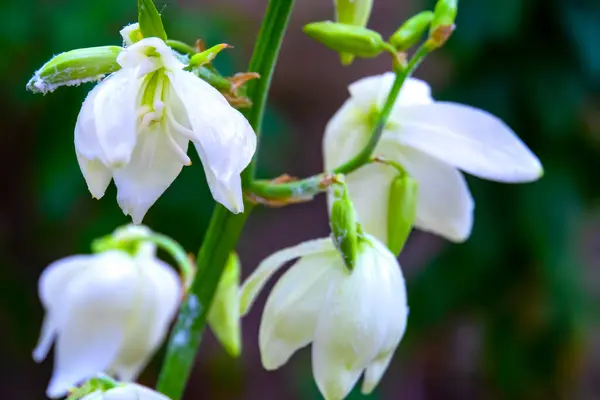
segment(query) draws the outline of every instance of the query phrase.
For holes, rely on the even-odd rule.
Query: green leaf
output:
[[[157,37],[165,41],[168,39],[163,25],[161,17],[157,9],[152,0],[138,0],[138,19],[141,32],[144,37]]]

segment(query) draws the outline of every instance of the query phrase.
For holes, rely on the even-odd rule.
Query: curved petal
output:
[[[212,177],[224,187],[229,194],[221,196],[219,201],[224,200],[223,205],[235,213],[243,211],[243,203],[241,194],[240,181],[236,178],[249,163],[256,149],[256,136],[251,126],[241,113],[229,105],[226,99],[214,88],[190,72],[179,70],[168,74],[179,102],[185,109],[188,121],[181,125],[190,125],[191,131],[189,139],[193,141],[200,156],[205,171],[210,170],[207,174],[210,183]],[[214,194],[215,188],[210,187]]]
[[[330,288],[341,274],[336,268],[343,271],[345,267],[339,255],[333,252],[329,253],[308,255],[303,257],[285,273],[277,283],[268,298],[262,317],[259,333],[259,344],[261,353],[262,363],[265,369],[270,370],[276,369],[285,364],[295,351],[309,344],[313,338],[318,317]]]
[[[343,106],[336,112],[326,126],[323,141],[323,150],[325,169],[330,171],[347,161],[359,153],[369,140],[370,134],[368,123],[368,111],[361,108],[357,102],[352,99],[345,102]]]
[[[74,138],[75,149],[77,154],[88,160],[100,160],[103,164],[107,165],[107,159],[98,138],[98,134],[96,126],[96,115],[94,110],[94,106],[98,93],[105,88],[104,81],[102,81],[93,88],[88,94],[82,105],[81,109],[78,115],[75,127]]]
[[[94,90],[97,91],[92,99],[93,112],[97,141],[104,156],[103,163],[110,168],[128,163],[136,143],[137,99],[143,80],[137,78],[134,70],[128,69],[121,69],[103,80]],[[89,159],[93,159],[82,148],[84,142],[92,132],[82,128],[84,135],[75,141],[78,152]],[[93,145],[93,140],[89,139],[89,145]],[[82,126],[87,123],[82,120]],[[76,144],[79,139],[79,145]]]
[[[346,176],[346,183],[357,214],[358,219],[365,231],[370,233],[382,242],[387,244],[388,234],[388,207],[390,192],[390,186],[392,181],[398,173],[398,172],[391,167],[380,164],[369,164]]]
[[[168,47],[164,41],[155,37],[148,37],[130,45],[121,51],[117,58],[117,62],[125,69],[130,69],[135,72],[137,77],[145,75],[164,67],[168,70],[181,70],[185,65],[179,61],[170,47]]]
[[[277,271],[287,262],[293,259],[319,253],[332,252],[336,251],[333,243],[330,238],[323,238],[304,242],[295,246],[280,250],[263,260],[250,276],[247,278],[240,289],[240,312],[242,316],[247,314],[263,287],[271,276]]]
[[[367,111],[373,108],[379,109],[385,102],[395,79],[395,73],[388,72],[383,74],[369,77],[363,78],[349,85],[349,90],[353,99],[357,101],[364,110]],[[416,104],[428,104],[433,102],[430,86],[424,81],[416,78],[408,78],[404,83],[394,106],[394,110],[401,106]]]
[[[355,269],[337,281],[330,291],[322,307],[322,311],[317,322],[312,350],[313,373],[320,391],[326,399],[342,399],[346,397],[361,375],[378,353],[385,337],[388,313],[382,305],[385,299],[381,291],[382,285],[377,256],[367,245],[361,248]]]
[[[478,177],[501,182],[529,182],[537,179],[544,173],[540,161],[505,123],[488,112],[464,105],[453,103],[439,102],[427,105],[402,107],[396,116],[403,127],[398,131],[397,140],[401,143],[429,154],[453,166]]]
[[[94,256],[94,263],[86,272],[75,277],[66,288],[60,307],[55,310],[58,326],[54,372],[47,390],[47,395],[52,398],[65,395],[70,388],[98,373],[105,371],[116,357],[124,337],[125,328],[131,315],[130,311],[134,303],[134,291],[138,278],[130,258],[122,252],[112,251]]]
[[[89,160],[78,154],[77,155],[77,160],[81,171],[84,177],[87,186],[93,198],[99,199],[103,197],[108,186],[112,178],[112,174],[110,170],[103,165],[101,161],[97,160]]]
[[[124,213],[131,216],[134,223],[139,224],[148,210],[173,182],[180,172],[183,166],[183,161],[180,155],[187,152],[188,140],[180,135],[172,135],[157,123],[140,133],[137,144],[134,150],[129,163],[125,166],[114,171],[114,180],[118,190],[117,201]]]
[[[362,388],[362,394],[369,394],[378,384],[390,363],[397,347],[404,334],[406,328],[408,316],[408,310],[405,280],[402,274],[400,266],[392,253],[384,246],[375,240],[371,240],[375,252],[379,253],[378,269],[379,267],[381,286],[380,291],[385,302],[380,306],[387,312],[386,320],[388,324],[382,345],[377,355],[367,368],[365,372]]]
[[[142,281],[135,293],[135,299],[136,309],[131,310],[126,332],[118,356],[111,365],[110,370],[115,372],[121,381],[131,381],[135,379],[146,365],[165,338],[171,321],[178,307],[182,294],[182,289],[178,275],[169,265],[158,259],[147,257],[136,257],[136,265]]]
[[[65,258],[51,264],[45,269],[40,278],[38,284],[39,297],[46,311],[46,315],[43,322],[40,337],[37,345],[33,352],[33,359],[37,362],[41,362],[46,356],[54,340],[57,327],[56,325],[57,321],[53,316],[53,308],[59,305],[64,292],[64,289],[71,279],[90,265],[92,256],[86,255],[77,255]]]
[[[418,183],[418,200],[415,226],[422,230],[440,235],[454,242],[461,242],[467,239],[472,229],[474,202],[471,195],[464,177],[457,169],[423,152],[407,147],[401,147],[396,145],[394,159],[405,167],[408,172]],[[395,147],[393,143],[383,139],[382,145],[386,145],[390,148]]]

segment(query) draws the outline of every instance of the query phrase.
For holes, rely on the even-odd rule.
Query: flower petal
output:
[[[167,46],[165,42],[158,38],[154,37],[148,37],[140,40],[123,49],[117,58],[117,62],[125,69],[129,69],[135,72],[137,78],[145,75],[164,67],[168,70],[180,70],[185,66],[182,62],[178,60],[172,49]]]
[[[89,266],[92,257],[87,255],[76,255],[59,260],[49,265],[42,274],[39,280],[39,295],[46,312],[42,326],[39,342],[33,352],[33,359],[37,362],[41,362],[46,356],[54,340],[57,328],[56,324],[57,322],[53,315],[54,314],[52,309],[58,305],[63,294],[64,289],[70,280],[79,272]]]
[[[364,370],[378,354],[385,336],[388,316],[381,290],[382,283],[378,255],[363,244],[354,271],[337,281],[330,291],[324,303],[317,323],[312,350],[313,373],[320,391],[326,399],[344,399],[357,381]]]
[[[182,125],[189,125],[192,131],[189,138],[193,141],[199,154],[215,199],[220,202],[232,212],[238,213],[243,211],[243,201],[241,193],[241,184],[238,178],[241,172],[249,163],[256,149],[256,136],[251,126],[241,113],[229,105],[226,99],[214,88],[190,72],[179,70],[168,74],[170,80],[181,105],[185,108],[188,121]],[[222,186],[215,187],[215,180]],[[174,101],[169,100],[172,106]]]
[[[52,398],[65,395],[70,388],[98,373],[105,371],[117,355],[124,336],[125,329],[131,317],[131,310],[135,303],[135,289],[138,278],[130,258],[122,252],[111,251],[94,256],[94,262],[87,272],[74,278],[65,289],[62,300],[56,311],[58,329],[54,372],[46,394]]]
[[[275,253],[264,259],[249,277],[245,281],[240,290],[240,312],[242,316],[247,314],[263,287],[271,276],[277,271],[287,262],[293,259],[314,254],[336,251],[333,243],[330,238],[323,238],[304,242],[295,246],[283,249]]]
[[[93,198],[99,199],[103,197],[108,186],[113,177],[111,171],[107,168],[98,160],[89,160],[78,154],[77,157],[78,163],[87,185],[88,189],[92,195]]]
[[[374,236],[382,242],[387,244],[388,238],[388,207],[390,192],[390,186],[392,181],[398,173],[396,170],[388,166],[380,164],[369,164],[346,176],[346,183],[357,214],[358,219],[365,231]]]
[[[381,108],[385,102],[395,79],[395,73],[389,72],[383,74],[363,78],[349,85],[349,90],[353,100],[366,112],[375,108],[376,110]],[[419,104],[428,104],[433,102],[430,86],[424,81],[416,78],[408,78],[404,83],[394,105],[394,110],[401,106]]]
[[[182,289],[178,275],[169,265],[160,260],[150,257],[136,257],[136,264],[142,280],[136,293],[136,301],[137,307],[134,314],[130,318],[129,325],[117,358],[112,363],[110,369],[118,376],[121,381],[131,381],[135,379],[146,365],[163,341],[168,331],[169,325],[178,307],[182,294]]]
[[[117,201],[124,213],[131,216],[134,223],[139,224],[148,210],[173,182],[180,172],[183,166],[183,161],[179,154],[187,152],[188,140],[180,135],[172,135],[157,123],[142,131],[139,136],[137,145],[134,150],[129,163],[125,166],[114,171],[114,180],[118,190]]]
[[[474,203],[464,177],[457,169],[437,159],[417,150],[406,147],[398,147],[396,161],[402,164],[411,175],[418,183],[418,200],[415,226],[422,230],[435,233],[455,242],[461,242],[467,239],[472,229]]]
[[[259,340],[262,362],[265,369],[270,370],[276,369],[285,364],[295,351],[309,344],[313,339],[316,323],[331,285],[335,283],[337,278],[344,273],[344,266],[340,257],[336,252],[314,254],[303,257],[287,271],[277,283],[268,298],[262,317],[259,333]]]
[[[343,106],[338,110],[327,124],[323,140],[323,152],[326,171],[330,171],[347,161],[359,153],[369,140],[371,133],[368,126],[368,112],[359,106],[355,101],[351,99],[345,102]]]
[[[136,143],[137,99],[143,80],[136,77],[134,69],[121,69],[103,80],[93,91],[97,91],[90,100],[92,102],[97,141],[104,156],[103,162],[108,168],[128,163]],[[87,112],[82,121],[81,137],[75,141],[79,153],[90,159],[95,158],[82,149],[84,140],[93,134],[89,127]],[[89,138],[86,145],[94,145],[93,140]],[[86,105],[85,102],[82,112]]]
[[[464,105],[453,103],[438,102],[427,105],[402,107],[395,116],[402,127],[398,132],[398,139],[401,143],[427,153],[453,166],[478,177],[501,182],[529,182],[537,179],[544,173],[540,161],[505,123],[488,112]]]
[[[379,253],[379,257],[378,266],[380,274],[380,292],[383,298],[384,303],[380,305],[387,313],[386,320],[388,324],[386,328],[386,334],[381,347],[376,357],[366,369],[362,387],[362,394],[369,394],[378,384],[390,363],[396,349],[405,332],[408,316],[408,312],[406,288],[406,284],[399,265],[395,257],[388,249],[376,240],[372,240],[373,250]]]

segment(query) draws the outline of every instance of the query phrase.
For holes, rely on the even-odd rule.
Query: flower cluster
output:
[[[428,83],[410,76],[425,55],[443,45],[454,28],[456,0],[439,0],[434,11],[421,12],[404,23],[388,41],[366,27],[373,0],[336,0],[337,22],[318,22],[307,25],[304,32],[339,53],[343,64],[389,52],[393,58],[393,72],[361,79],[349,86],[350,97],[326,125],[323,141],[324,173],[301,181],[257,181],[242,172],[252,163],[258,140],[251,125],[223,94],[199,76],[199,68],[211,61],[226,44],[205,51],[167,40],[160,17],[151,0],[139,0],[140,22],[122,29],[124,46],[80,49],[58,55],[35,73],[27,88],[46,93],[60,86],[99,80],[83,103],[75,127],[75,154],[91,195],[101,199],[112,179],[117,187],[117,201],[124,213],[138,224],[190,161],[187,148],[191,140],[201,161],[213,199],[227,208],[217,208],[204,245],[218,248],[200,251],[198,272],[186,252],[175,241],[137,224],[122,228],[92,244],[93,254],[70,256],[50,264],[39,279],[39,295],[46,314],[34,359],[42,362],[55,342],[55,367],[46,394],[53,399],[67,395],[74,400],[167,400],[165,395],[133,383],[166,337],[172,320],[184,300],[168,354],[179,365],[164,378],[185,380],[191,363],[195,339],[206,321],[229,353],[236,357],[241,352],[240,317],[248,313],[270,278],[289,261],[297,260],[274,285],[263,312],[258,338],[263,366],[269,371],[283,366],[297,350],[312,344],[312,370],[318,388],[326,400],[343,400],[363,375],[362,393],[372,393],[390,364],[407,327],[409,309],[404,278],[397,258],[413,226],[460,243],[468,238],[472,230],[474,202],[462,172],[498,182],[531,182],[543,174],[541,162],[506,124],[488,112],[457,103],[434,101]],[[331,235],[281,250],[264,259],[240,287],[240,264],[231,242],[242,227],[223,222],[232,213],[244,213],[244,201],[280,205],[293,204],[327,190]],[[157,248],[165,249],[176,261],[182,276],[157,257]],[[409,61],[405,51],[427,34],[427,38]],[[162,391],[178,400],[182,394]],[[217,237],[210,229],[220,229]]]

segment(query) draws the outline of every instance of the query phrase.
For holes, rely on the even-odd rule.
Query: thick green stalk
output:
[[[164,362],[156,389],[173,400],[181,400],[200,343],[208,312],[229,255],[235,248],[244,225],[252,209],[252,204],[245,204],[244,214],[232,214],[221,205],[217,204],[198,255],[196,276],[187,297],[182,306],[174,328],[171,334]],[[261,73],[261,79],[247,89],[253,106],[247,117],[255,132],[259,133],[271,79],[294,0],[270,0],[250,64],[249,70]],[[245,187],[252,180],[254,160],[243,174]]]
[[[245,114],[256,132],[259,142],[261,133],[264,112],[269,89],[274,70],[273,66],[275,65],[293,6],[295,0],[270,0],[267,7],[267,11],[259,33],[259,38],[247,71],[260,74],[260,79],[248,82],[248,93],[253,93],[252,100],[253,107]],[[249,187],[255,175],[255,166],[257,157],[255,156],[249,165],[242,173],[242,183],[244,187]],[[267,40],[259,40],[265,38]]]
[[[354,157],[331,172],[335,174],[347,174],[352,172],[371,161],[372,154],[382,134],[401,88],[406,80],[414,71],[422,61],[425,56],[431,51],[428,47],[424,45],[419,48],[406,67],[397,70],[395,79],[391,89],[379,115],[372,134],[368,142],[362,150]],[[260,198],[267,200],[280,200],[309,198],[324,190],[326,187],[323,182],[327,175],[326,173],[322,173],[301,180],[287,183],[278,184],[263,180],[259,181],[253,181],[251,185],[251,191],[254,196]]]

